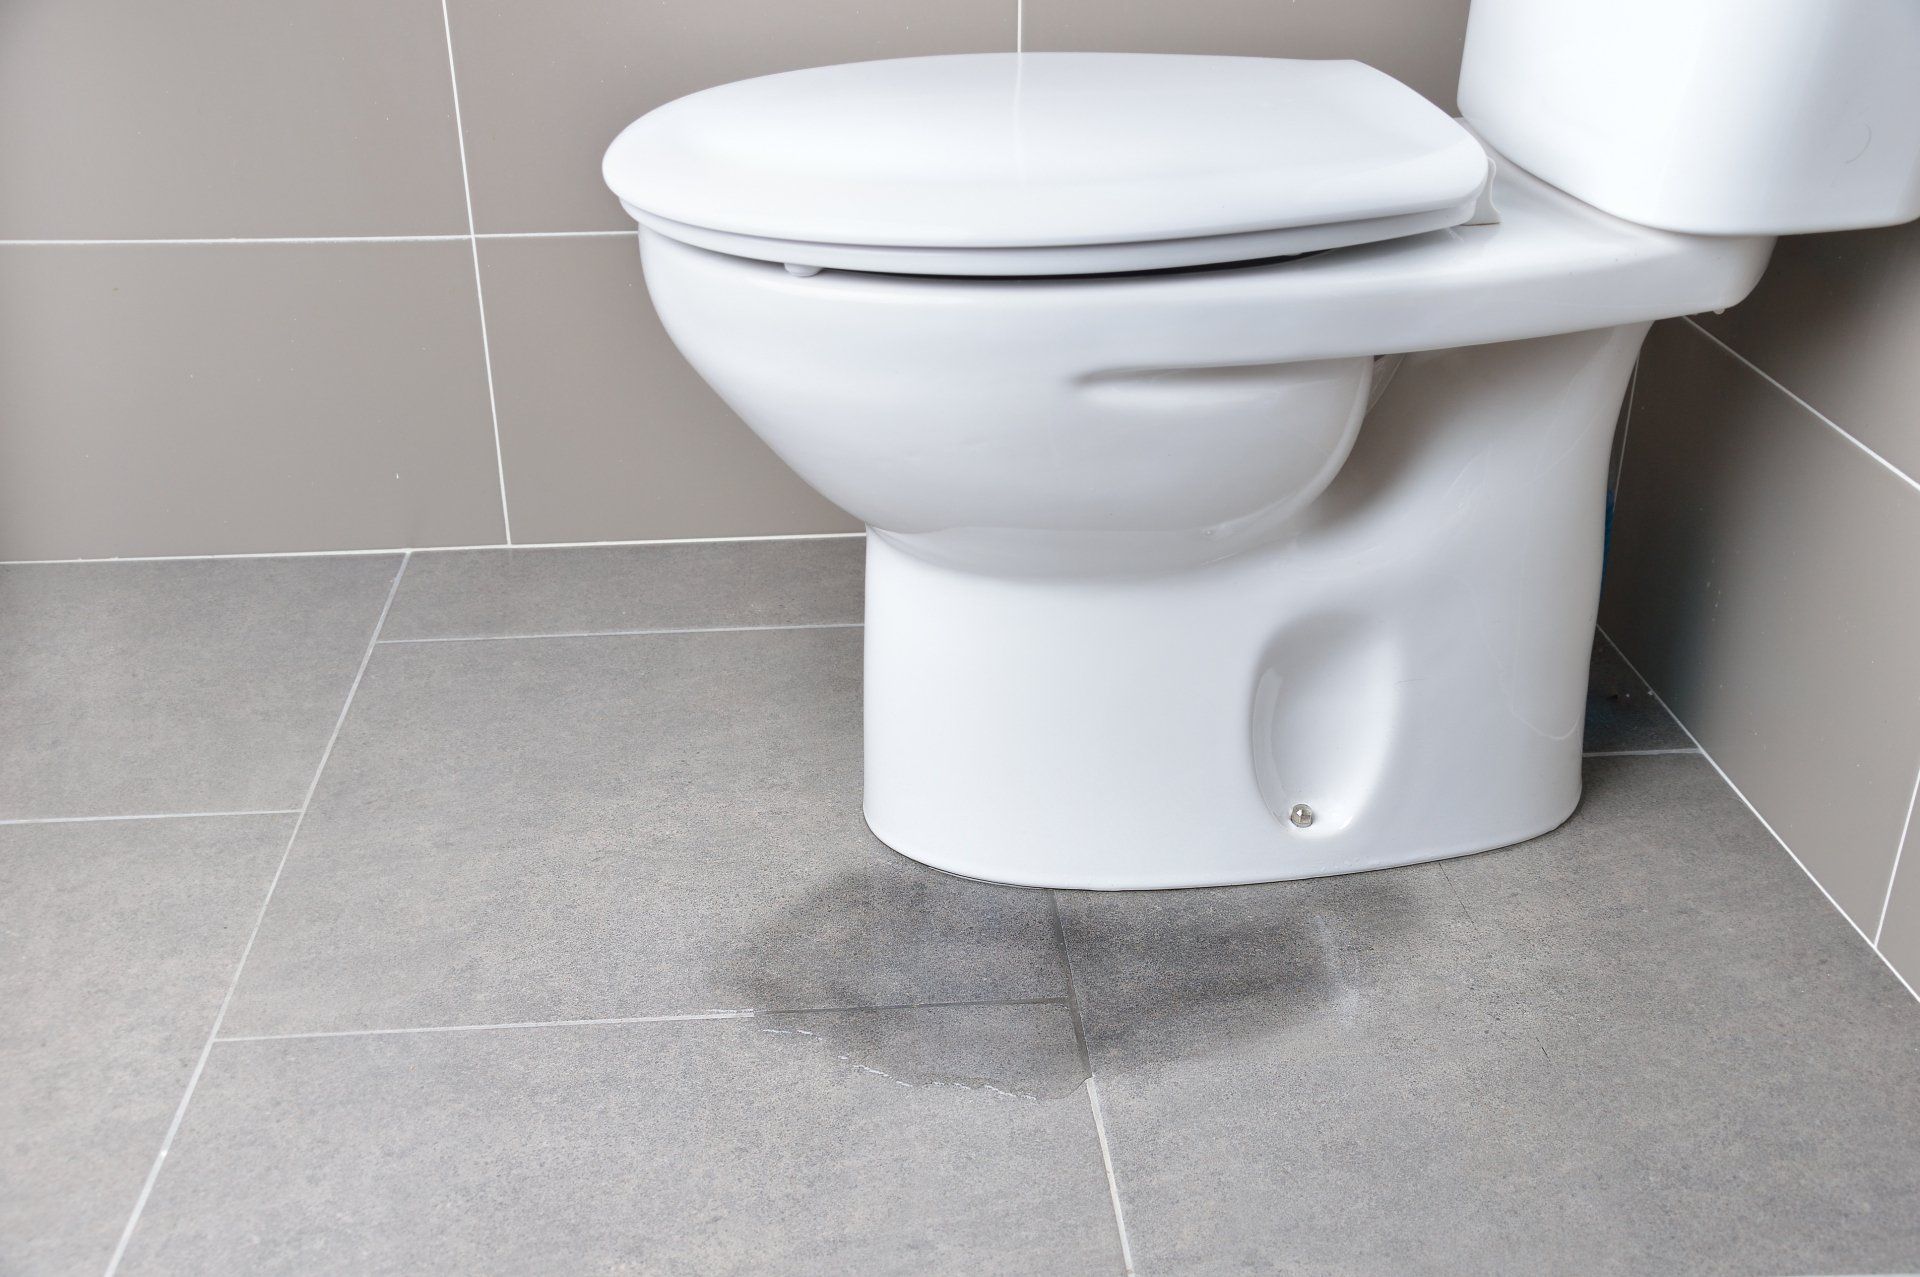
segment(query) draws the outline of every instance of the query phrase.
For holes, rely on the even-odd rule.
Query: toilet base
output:
[[[868,534],[865,811],[876,836],[905,855],[948,872],[1001,883],[1096,890],[1208,886],[1321,876],[1470,854],[1535,837],[1560,825],[1579,803],[1584,698],[1599,580],[1606,462],[1617,407],[1645,326],[1411,356],[1372,411],[1340,476],[1294,525],[1268,544],[1209,565],[1146,576],[989,575],[934,561],[908,536],[877,530]]]
[[[1050,875],[1032,878],[1008,876],[1008,866],[999,860],[943,859],[936,855],[923,855],[904,843],[909,841],[876,826],[870,813],[865,814],[869,831],[891,850],[909,860],[953,876],[986,883],[1035,888],[1102,891],[1192,889],[1334,876],[1396,866],[1453,859],[1512,846],[1552,832],[1570,819],[1579,806],[1578,791],[1572,805],[1546,825],[1495,837],[1486,843],[1453,847],[1414,847],[1402,858],[1375,864],[1341,865],[1310,872],[1266,873],[1259,876],[1166,882],[1117,882],[1105,877],[1083,881],[1060,880]],[[1045,863],[1036,863],[1030,869],[1046,874]]]

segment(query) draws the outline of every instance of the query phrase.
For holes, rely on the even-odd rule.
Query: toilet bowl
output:
[[[608,152],[607,179],[637,219],[648,290],[671,338],[708,383],[804,479],[867,525],[866,820],[889,847],[944,870],[999,882],[1092,889],[1188,887],[1340,873],[1488,850],[1551,830],[1578,804],[1584,690],[1601,566],[1605,473],[1612,431],[1637,349],[1652,319],[1734,305],[1765,268],[1771,237],[1677,233],[1619,219],[1539,179],[1391,80],[1356,63],[1065,54],[927,58],[791,73],[697,94],[635,123]]]

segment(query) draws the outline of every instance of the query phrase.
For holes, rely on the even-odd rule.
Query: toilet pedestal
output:
[[[1378,399],[1334,483],[1266,544],[1199,567],[1145,574],[999,576],[970,571],[916,552],[915,536],[869,530],[865,697],[866,819],[880,839],[907,855],[956,874],[1016,884],[1095,889],[1187,887],[1308,877],[1456,856],[1520,841],[1556,827],[1578,804],[1584,700],[1601,562],[1606,461],[1617,410],[1646,324],[1409,356]]]

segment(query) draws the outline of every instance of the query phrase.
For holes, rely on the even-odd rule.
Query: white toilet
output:
[[[1764,270],[1773,235],[1908,221],[1920,210],[1920,2],[1900,0],[1474,0],[1456,122],[1390,78],[1357,62],[1075,53],[936,57],[819,68],[721,86],[661,107],[625,130],[605,158],[606,179],[638,222],[648,288],[667,329],[696,370],[801,476],[867,524],[866,819],[887,845],[943,870],[1000,882],[1093,889],[1188,887],[1338,873],[1477,852],[1547,832],[1579,799],[1584,692],[1601,565],[1605,471],[1616,413],[1649,322],[1738,303]]]

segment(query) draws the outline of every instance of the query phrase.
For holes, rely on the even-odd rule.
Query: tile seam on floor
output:
[[[300,808],[211,811],[141,813],[131,814],[6,818],[0,818],[0,827],[76,823],[113,822],[291,815],[299,814]]]
[[[492,363],[475,218],[458,85],[448,0],[440,0],[449,71],[449,81],[467,224],[466,238],[470,250],[476,293],[476,305],[488,397],[499,494],[503,521],[503,538],[510,547],[513,542],[499,416]]]
[[[800,1008],[759,1008],[752,1013],[758,1016],[856,1014],[911,1010],[966,1008],[971,1007],[1014,1007],[1066,1005],[1068,1000],[1061,996],[1027,998],[981,998],[866,1005],[854,1004]]]
[[[460,635],[382,639],[380,645],[416,645],[423,644],[615,637],[720,633],[741,633],[771,631],[864,628],[862,621],[755,625],[676,627],[618,630],[599,630],[493,635]]]
[[[270,1034],[221,1035],[213,1040],[218,1044],[253,1043],[328,1039],[517,1030],[572,1027],[591,1027],[718,1020],[756,1019],[758,1013],[751,1009],[721,1010],[645,1016],[584,1018],[580,1019],[338,1030],[323,1030]]]
[[[1,560],[0,567],[280,559],[299,559],[329,557],[365,557],[383,555],[462,553],[505,550],[520,551],[737,544],[865,538],[865,532],[841,532],[674,538],[529,543],[495,543],[441,546],[391,547],[348,549],[241,552],[220,554],[83,557]]]
[[[1124,1277],[1135,1277],[1136,1270],[1099,1090],[1079,1003],[1071,955],[1059,906],[1059,893],[1049,888],[1048,893],[1054,937],[1066,984],[1066,1003],[1083,1067],[1086,1073],[1085,1091],[1099,1149],[1118,1241]]]
[[[1713,768],[1727,786],[1823,896],[1832,908],[1861,938],[1870,950],[1916,1000],[1920,1000],[1920,991],[1892,963],[1867,934],[1839,904],[1818,878],[1699,741],[1697,737],[1625,654],[1604,628],[1597,627],[1598,631],[1635,676],[1641,680],[1655,700],[1697,747],[1701,755]]]
[[[628,1016],[349,1029],[253,1034],[221,1035],[214,1040],[220,1043],[239,1043],[423,1034],[476,1032],[766,1018],[815,1015],[843,1015],[981,1007],[990,1008],[1065,1005],[1064,997],[1019,999],[996,998],[886,1004],[782,1008],[707,1009],[699,1011]]]
[[[1872,942],[1877,950],[1883,935],[1900,866],[1912,831],[1916,805],[1920,800],[1920,771],[1917,771],[1892,866],[1890,867],[1887,885]]]
[[[284,871],[326,767],[378,643],[379,634],[388,617],[411,556],[402,555],[331,732],[322,751],[311,780],[265,892],[207,1036],[129,1216],[108,1261],[104,1277],[116,1274],[176,1137],[215,1044],[280,879]]]
[[[1920,481],[1865,443],[1745,356],[1694,320],[1690,315],[1683,320],[1698,333],[1800,407],[1884,469],[1916,492],[1920,492]]]

